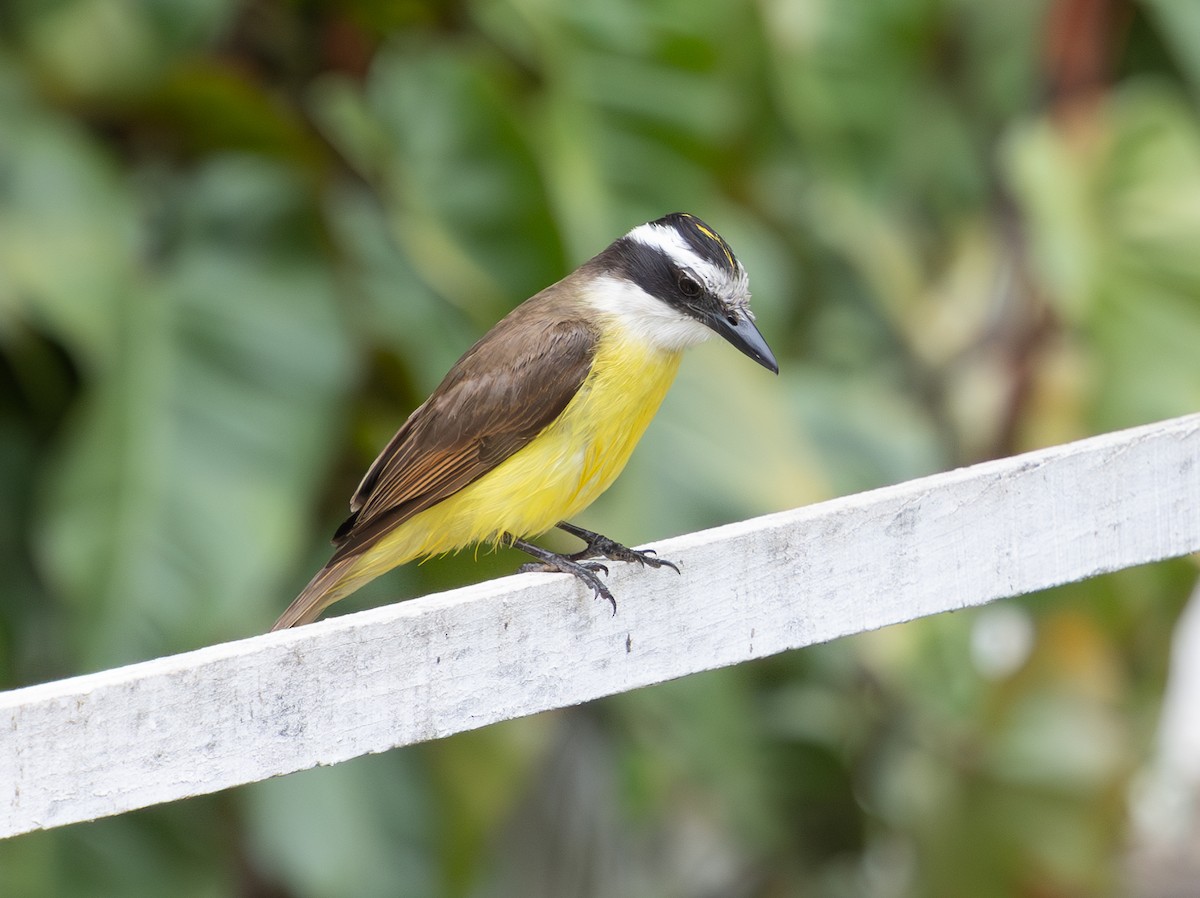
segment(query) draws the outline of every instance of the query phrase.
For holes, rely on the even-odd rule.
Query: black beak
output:
[[[762,335],[747,313],[721,311],[710,317],[706,316],[704,323],[736,348],[775,374],[779,372],[778,363]]]

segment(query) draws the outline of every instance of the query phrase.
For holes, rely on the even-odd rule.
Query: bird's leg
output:
[[[537,559],[538,563],[527,563],[518,568],[519,572],[559,572],[572,574],[592,589],[595,598],[603,598],[611,604],[614,616],[616,612],[616,602],[611,592],[596,574],[601,571],[607,576],[608,568],[599,562],[582,562],[575,558],[554,553],[509,534],[504,534],[504,541],[509,545],[523,551]]]
[[[658,557],[654,549],[638,550],[631,549],[595,532],[577,526],[561,520],[556,527],[586,542],[586,549],[566,556],[569,560],[577,562],[587,558],[602,557],[610,560],[636,563],[654,568],[667,567],[680,574],[679,568],[672,562]]]

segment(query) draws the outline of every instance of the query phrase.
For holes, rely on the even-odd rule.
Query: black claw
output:
[[[609,572],[607,566],[598,562],[580,562],[571,557],[556,554],[514,537],[508,536],[509,544],[524,551],[540,561],[523,564],[518,568],[518,572],[558,572],[572,574],[593,590],[593,598],[607,600],[612,606],[614,616],[616,612],[616,602],[611,592],[596,574],[602,572],[607,576]]]
[[[667,567],[680,574],[680,570],[673,562],[657,557],[657,553],[654,549],[634,550],[594,532],[563,521],[558,523],[557,527],[577,537],[587,543],[584,550],[564,557],[576,562],[599,556],[615,561],[633,563],[654,568]]]
[[[582,551],[567,555],[556,554],[508,534],[504,538],[507,544],[526,552],[539,561],[520,565],[519,572],[559,572],[572,574],[592,589],[594,598],[607,600],[611,604],[614,617],[617,609],[615,598],[597,574],[609,575],[609,568],[603,563],[587,560],[599,557],[612,561],[634,563],[656,569],[666,567],[680,574],[680,569],[675,563],[658,557],[654,549],[634,550],[594,532],[563,521],[555,526],[584,541],[586,546]]]
[[[610,590],[597,580],[593,585],[595,590],[594,595],[594,599],[604,599],[608,601],[612,608],[612,616],[616,616],[617,605],[614,597]]]

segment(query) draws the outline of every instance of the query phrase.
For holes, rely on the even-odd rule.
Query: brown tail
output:
[[[354,576],[354,563],[360,556],[354,555],[349,557],[335,558],[319,571],[279,618],[272,627],[272,631],[288,628],[315,621],[328,606],[352,592],[368,578]]]

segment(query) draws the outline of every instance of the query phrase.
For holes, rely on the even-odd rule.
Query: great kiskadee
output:
[[[592,557],[679,569],[650,550],[634,550],[566,522],[597,498],[620,473],[675,377],[683,350],[717,334],[775,374],[779,367],[750,313],[747,273],[723,238],[701,220],[687,213],[676,213],[636,227],[566,277],[527,300],[498,323],[456,363],[425,403],[414,411],[370,467],[350,502],[351,514],[332,538],[337,550],[273,626],[276,630],[314,621],[326,607],[397,565],[480,543],[518,547],[539,561],[521,568],[572,573],[616,609],[615,599],[597,574],[608,569]],[[556,527],[583,539],[587,547],[571,555],[554,554],[525,540]]]

